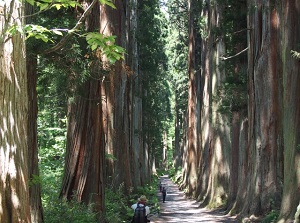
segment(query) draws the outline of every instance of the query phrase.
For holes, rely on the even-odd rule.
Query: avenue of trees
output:
[[[299,67],[299,38],[300,32],[299,1],[258,1],[211,1],[189,0],[187,4],[189,26],[188,47],[188,67],[189,79],[188,104],[186,113],[185,136],[177,149],[183,154],[181,187],[191,196],[195,198],[204,206],[216,207],[223,206],[228,213],[246,217],[250,221],[262,216],[278,222],[290,222],[294,217],[300,199],[299,138]]]
[[[293,221],[300,198],[300,134],[298,130],[300,117],[299,87],[300,81],[300,3],[296,0],[279,1],[271,0],[171,0],[167,1],[149,0],[81,0],[33,1],[6,0],[0,2],[0,164],[0,222],[30,222],[35,223],[64,221],[77,222],[72,217],[81,215],[81,222],[122,222],[130,211],[125,208],[137,194],[149,192],[161,170],[167,170],[189,197],[196,199],[201,206],[224,209],[228,214],[237,215],[240,221],[278,222],[283,223]]]

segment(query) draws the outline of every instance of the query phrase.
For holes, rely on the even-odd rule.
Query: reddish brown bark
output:
[[[103,70],[101,66],[99,55],[93,55],[93,61],[90,67],[90,71],[93,78],[88,79],[82,88],[86,91],[81,91],[73,103],[69,106],[68,117],[67,142],[64,176],[60,196],[68,200],[74,198],[79,201],[82,201],[88,204],[93,204],[94,211],[101,213],[104,211],[104,191],[105,181],[104,176],[105,170],[104,166],[105,156],[105,148],[104,129],[101,92],[101,77]],[[100,6],[98,2],[92,10],[92,14],[88,17],[87,28],[88,31],[93,31],[99,27]],[[94,78],[99,76],[99,80]]]
[[[31,218],[32,222],[36,223],[40,223],[44,221],[42,204],[41,197],[41,187],[39,179],[38,153],[37,124],[37,115],[38,111],[37,104],[37,93],[36,89],[37,85],[37,57],[31,48],[31,52],[27,45],[27,57],[26,64],[28,81],[27,85],[28,85],[28,139],[29,168],[30,188],[29,194],[31,214]],[[26,3],[25,11],[26,15],[30,15],[34,13],[34,7]],[[26,23],[30,25],[32,17],[28,16],[26,19]]]
[[[38,158],[38,153],[37,130],[37,94],[36,90],[37,78],[37,71],[36,73],[37,65],[37,60],[36,56],[31,55],[27,55],[27,61],[28,87],[28,95],[29,95],[28,99],[29,103],[28,108],[28,146],[29,166],[30,188],[29,194],[30,198],[30,203],[32,222],[36,223],[40,223],[44,221],[43,218],[43,211],[41,199],[41,186],[38,180],[35,179],[39,177]]]
[[[249,60],[249,82],[251,99],[249,105],[249,132],[250,158],[249,162],[250,170],[250,176],[247,201],[249,205],[244,205],[244,212],[250,212],[258,215],[270,211],[272,202],[276,202],[276,198],[280,192],[280,180],[278,177],[280,171],[277,165],[280,148],[277,140],[280,132],[280,118],[279,113],[280,100],[278,89],[278,83],[281,68],[280,63],[278,43],[279,39],[279,34],[278,30],[279,26],[279,16],[276,8],[269,8],[269,10],[263,10],[269,5],[258,1],[249,3],[259,6],[250,15],[249,26],[252,27],[249,45],[249,52],[251,60]]]
[[[92,80],[86,84],[86,89],[89,89],[86,95],[82,95],[77,98],[75,103],[71,105],[68,117],[67,147],[66,160],[61,195],[64,198],[69,200],[73,198],[77,199],[79,201],[83,201],[88,204],[94,203],[97,211],[103,212],[104,206],[104,179],[103,175],[104,171],[104,148],[103,125],[101,119],[102,115],[101,111],[100,82]]]
[[[132,186],[133,176],[130,170],[132,167],[132,162],[130,158],[130,124],[129,119],[130,109],[130,101],[128,101],[130,88],[129,83],[132,73],[131,68],[126,63],[126,61],[118,61],[114,66],[110,66],[110,70],[109,75],[106,76],[103,82],[102,95],[103,101],[104,121],[107,123],[105,128],[106,134],[107,152],[115,157],[117,161],[108,160],[111,169],[108,170],[108,177],[113,178],[112,186],[118,186],[124,183],[125,185],[125,192],[129,192],[129,190]],[[126,27],[126,17],[125,13],[127,9],[126,6],[126,2],[122,1],[117,1],[115,2],[117,9],[113,9],[108,6],[103,6],[101,10],[101,29],[105,35],[117,35],[117,40],[116,44],[120,45],[126,49],[127,45],[125,38]]]
[[[187,113],[188,117],[187,136],[187,142],[188,142],[186,150],[185,149],[186,162],[184,171],[186,172],[184,180],[184,184],[188,189],[188,194],[190,195],[195,194],[196,190],[197,178],[197,140],[196,106],[197,94],[196,96],[197,88],[196,90],[197,82],[196,84],[195,51],[195,34],[193,5],[194,5],[193,0],[189,0],[188,4],[189,6],[189,30],[188,65],[189,70],[188,71],[189,75],[188,98],[188,109]]]

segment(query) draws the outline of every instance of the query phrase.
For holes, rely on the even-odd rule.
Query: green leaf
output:
[[[60,4],[52,4],[54,5],[50,7],[53,8],[51,7],[56,7],[57,10],[61,10],[59,9],[63,6]]]
[[[34,0],[26,0],[30,5],[34,6],[35,2]]]
[[[49,7],[50,4],[46,3],[39,3],[37,4],[40,9],[40,11],[42,11],[46,9],[48,7]]]
[[[16,34],[16,33],[18,30],[18,26],[15,24],[12,25],[12,27],[11,25],[7,31],[10,35],[12,35]]]
[[[115,9],[116,9],[116,7],[112,2],[111,0],[99,0],[101,4],[107,5]]]
[[[92,51],[93,51],[99,47],[95,44],[94,43],[91,47]]]

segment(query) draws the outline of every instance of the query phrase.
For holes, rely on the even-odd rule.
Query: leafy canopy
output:
[[[47,43],[48,42],[55,43],[53,36],[57,35],[62,37],[61,41],[52,49],[58,49],[64,44],[68,37],[72,35],[76,34],[81,37],[84,37],[92,51],[98,50],[102,52],[108,59],[110,63],[115,63],[117,60],[124,59],[124,55],[125,51],[122,47],[115,45],[115,36],[106,36],[102,34],[98,33],[92,32],[81,34],[79,29],[85,19],[90,12],[95,3],[98,1],[102,4],[107,5],[115,9],[116,9],[115,5],[113,4],[112,0],[93,0],[92,2],[83,13],[80,19],[78,20],[76,25],[72,29],[64,28],[57,28],[49,29],[38,24],[28,24],[21,26],[14,23],[8,28],[7,32],[10,36],[20,33],[26,35],[26,39],[32,38],[39,39]],[[39,11],[31,16],[37,15],[46,11],[53,8],[57,10],[61,10],[63,8],[67,8],[82,7],[78,2],[71,0],[37,0],[25,0],[31,5],[37,7]],[[63,32],[67,33],[64,36]]]

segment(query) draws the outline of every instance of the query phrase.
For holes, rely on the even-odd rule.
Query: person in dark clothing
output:
[[[165,187],[162,188],[163,204],[164,203],[165,203],[166,196],[167,192]]]
[[[146,207],[144,208],[145,210],[143,218],[142,222],[139,220],[135,219],[135,216],[133,216],[133,218],[131,222],[134,223],[146,223],[151,221],[149,220],[148,220],[147,216],[148,216],[150,212],[150,208],[145,204],[149,201],[148,200],[145,195],[143,195],[137,200],[139,201],[131,206],[131,207],[134,211],[138,208],[140,207],[138,206]]]
[[[159,189],[161,193],[162,191],[162,183],[160,182],[159,185]]]

